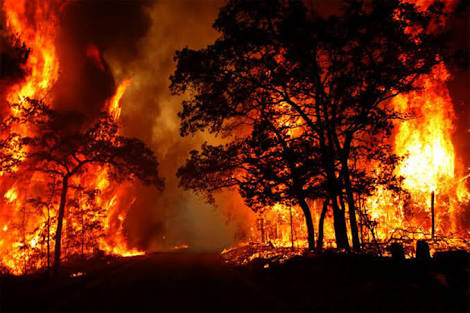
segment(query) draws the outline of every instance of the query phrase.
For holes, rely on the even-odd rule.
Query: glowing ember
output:
[[[190,248],[190,246],[186,244],[180,244],[182,245],[178,245],[171,247],[171,250],[177,250],[186,249]]]
[[[87,274],[83,272],[75,272],[77,273],[73,273],[69,276],[72,278],[75,278],[84,276]]]

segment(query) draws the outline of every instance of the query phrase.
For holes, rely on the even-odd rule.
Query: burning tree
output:
[[[419,89],[418,78],[428,73],[436,66],[453,55],[446,46],[440,23],[444,7],[438,3],[420,12],[412,5],[397,0],[377,1],[345,1],[340,16],[325,17],[300,1],[277,1],[271,2],[238,0],[231,1],[222,9],[213,27],[222,34],[215,43],[202,50],[183,49],[177,53],[178,68],[172,78],[172,91],[176,94],[188,93],[192,97],[183,103],[183,110],[180,114],[182,135],[204,130],[219,134],[231,135],[232,142],[237,143],[239,138],[257,138],[258,126],[264,125],[262,132],[269,138],[282,138],[277,144],[283,150],[282,141],[302,142],[317,160],[321,170],[307,170],[308,181],[322,181],[333,211],[337,247],[350,249],[347,234],[346,207],[348,212],[353,246],[355,250],[361,249],[357,222],[357,200],[361,194],[370,194],[378,184],[395,189],[401,180],[393,172],[398,160],[386,143],[392,132],[393,121],[408,117],[396,111],[390,100],[398,95]],[[213,151],[224,151],[204,146],[202,154],[193,153],[186,169],[180,170],[180,176],[189,175],[187,169],[207,165]],[[240,186],[247,183],[236,181],[237,176],[222,165],[217,170]],[[306,168],[308,158],[294,158],[295,162],[290,170]],[[211,190],[209,184],[195,186],[183,178],[183,185],[197,189],[202,187]],[[282,174],[289,164],[269,164]],[[303,193],[301,198],[308,197],[308,187],[302,184],[296,188]],[[272,197],[270,188],[263,188],[266,197]],[[282,137],[277,136],[275,127],[283,130]],[[247,153],[232,148],[231,153]],[[308,224],[308,209],[303,209]],[[218,153],[215,159],[224,162]],[[266,173],[254,172],[261,177]],[[259,148],[265,148],[259,140]],[[245,192],[247,199],[252,195]]]
[[[88,171],[93,171],[98,166],[106,167],[109,179],[117,182],[121,182],[128,179],[138,179],[147,184],[153,185],[160,189],[163,187],[163,182],[158,175],[158,163],[153,151],[146,147],[144,143],[137,139],[124,137],[118,134],[118,127],[115,121],[110,115],[102,114],[95,123],[76,125],[69,123],[71,118],[77,121],[77,115],[55,111],[47,107],[43,102],[35,100],[28,100],[27,105],[18,105],[19,115],[26,119],[30,126],[29,130],[33,135],[26,135],[21,137],[20,144],[24,149],[25,153],[23,162],[29,172],[39,172],[47,175],[60,183],[60,196],[55,234],[54,263],[54,271],[59,268],[61,260],[61,245],[63,224],[65,217],[67,203],[70,202],[69,192],[71,188],[78,188],[77,184]],[[93,192],[85,191],[88,195],[88,199],[93,198]],[[82,231],[86,228],[82,220]],[[95,207],[95,211],[99,209]]]
[[[25,75],[23,67],[28,58],[30,50],[17,38],[13,36],[4,36],[3,33],[0,37],[0,86],[8,85],[12,81],[21,79]],[[25,122],[25,120],[14,116],[10,116],[0,123],[0,172],[9,172],[18,165],[20,158],[20,154],[18,149],[19,145],[19,135],[13,130],[16,126]],[[2,29],[2,25],[0,25],[0,29]]]
[[[152,153],[139,140],[122,137],[116,129],[121,111],[121,100],[132,81],[132,77],[126,77],[114,87],[114,95],[107,89],[96,88],[93,92],[103,92],[99,108],[93,112],[106,111],[106,116],[86,120],[74,113],[66,113],[58,100],[61,88],[57,84],[61,77],[67,76],[59,51],[64,48],[59,37],[61,33],[61,11],[70,4],[61,0],[38,1],[22,0],[4,0],[2,4],[2,29],[0,41],[0,59],[1,111],[0,158],[2,211],[0,215],[2,236],[0,243],[1,265],[14,274],[21,274],[30,269],[37,269],[45,266],[46,255],[49,268],[50,239],[55,238],[62,247],[54,252],[59,254],[65,247],[68,256],[82,252],[89,254],[96,248],[110,254],[123,255],[133,255],[143,252],[128,246],[125,229],[126,215],[136,199],[130,193],[130,184],[120,183],[125,178],[139,178],[161,187],[161,182],[156,175],[157,163]],[[100,57],[99,63],[106,63],[99,50],[96,46],[90,55],[83,55],[84,58]],[[105,71],[103,64],[97,64],[98,70]],[[56,234],[58,228],[59,220],[63,229]],[[59,197],[62,190],[67,194],[64,198]],[[65,244],[60,244],[61,237]]]

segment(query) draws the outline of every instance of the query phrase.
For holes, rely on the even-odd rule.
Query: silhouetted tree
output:
[[[183,103],[183,109],[180,114],[182,135],[204,130],[219,133],[231,133],[235,136],[243,132],[232,125],[245,125],[250,118],[260,118],[258,101],[277,108],[268,110],[271,120],[291,119],[303,133],[308,133],[310,150],[315,149],[325,177],[326,192],[331,201],[337,247],[349,249],[345,217],[346,203],[349,211],[349,221],[353,246],[358,250],[360,246],[356,217],[355,193],[361,193],[364,181],[375,182],[371,172],[362,170],[354,165],[366,166],[385,159],[391,165],[397,161],[384,144],[374,145],[374,138],[385,139],[390,136],[393,120],[402,117],[390,105],[388,100],[399,94],[420,87],[415,84],[417,77],[428,72],[449,55],[442,33],[436,32],[442,13],[442,5],[432,5],[426,12],[418,12],[413,5],[396,0],[376,0],[372,1],[346,0],[340,13],[326,18],[311,9],[307,9],[302,1],[265,1],[231,0],[221,11],[213,27],[222,34],[212,45],[200,50],[184,49],[176,53],[177,69],[171,78],[173,94],[187,93],[192,96]],[[432,25],[434,32],[427,31]]]
[[[56,272],[60,266],[61,256],[61,241],[64,216],[67,203],[71,179],[88,171],[91,165],[106,165],[110,179],[118,182],[135,178],[159,188],[163,188],[163,182],[158,175],[158,163],[153,151],[146,147],[144,143],[137,139],[124,137],[118,134],[118,127],[112,117],[104,114],[90,127],[81,127],[64,125],[64,121],[69,121],[78,117],[67,113],[60,113],[48,108],[42,101],[29,100],[28,104],[20,107],[24,111],[22,116],[29,116],[31,130],[35,135],[21,138],[22,145],[27,147],[25,162],[29,170],[42,172],[57,178],[61,185],[59,206],[57,216],[57,224],[55,234],[54,263],[53,268]]]
[[[308,235],[308,243],[310,251],[315,248],[314,227],[311,212],[306,199],[315,199],[322,196],[322,181],[319,177],[321,168],[318,163],[317,152],[308,144],[309,140],[302,137],[293,139],[288,133],[293,131],[293,127],[277,125],[262,118],[253,123],[253,130],[248,136],[225,145],[213,146],[204,143],[200,152],[192,151],[191,156],[186,165],[180,168],[177,174],[183,187],[204,193],[212,200],[212,192],[225,188],[237,187],[249,207],[256,212],[275,204],[281,204],[291,206],[299,206],[304,214]]]
[[[318,232],[317,247],[318,251],[321,251],[323,248],[324,228],[324,220],[328,209],[328,205],[329,199],[328,199],[323,202],[323,205],[319,220]]]

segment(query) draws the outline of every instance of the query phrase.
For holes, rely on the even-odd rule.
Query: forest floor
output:
[[[294,313],[299,312],[323,313],[332,312],[394,312],[399,313],[416,312],[470,312],[470,266],[468,253],[429,261],[408,260],[396,262],[389,259],[355,255],[327,255],[312,257],[295,257],[282,264],[271,264],[258,260],[246,266],[236,266],[228,264],[216,253],[159,253],[126,258],[105,257],[88,261],[85,265],[65,266],[60,277],[48,278],[41,274],[19,277],[6,276],[0,277],[0,313],[28,312],[101,312],[274,312]]]

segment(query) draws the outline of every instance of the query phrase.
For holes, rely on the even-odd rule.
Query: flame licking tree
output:
[[[61,256],[62,229],[66,229],[67,256],[92,252],[96,248],[106,252],[125,255],[141,253],[137,250],[127,248],[123,230],[123,220],[133,201],[121,202],[118,195],[124,192],[126,187],[119,183],[125,178],[137,178],[161,187],[162,183],[157,174],[157,162],[153,153],[139,140],[119,136],[117,124],[120,114],[120,101],[131,81],[126,79],[117,89],[116,95],[102,105],[107,111],[98,120],[72,124],[67,121],[78,120],[51,106],[54,101],[53,88],[60,75],[60,66],[57,55],[56,42],[58,15],[67,2],[61,0],[39,1],[22,0],[18,1],[4,0],[2,9],[5,13],[5,36],[25,45],[15,44],[24,50],[19,59],[19,76],[2,78],[2,83],[6,86],[2,94],[2,111],[9,134],[2,141],[4,148],[2,152],[4,166],[0,180],[0,187],[4,195],[0,217],[1,230],[0,249],[2,255],[0,263],[13,273],[17,274],[45,266],[49,264],[50,240],[55,237],[55,267],[59,267]]]
[[[446,83],[451,76],[443,62],[433,67],[430,73],[419,77],[416,84],[420,89],[399,95],[392,100],[393,107],[399,112],[408,114],[413,118],[396,122],[392,145],[394,152],[404,158],[396,169],[396,173],[404,178],[403,187],[411,196],[410,200],[395,197],[382,189],[377,190],[372,196],[366,199],[364,205],[380,225],[379,235],[383,240],[393,235],[394,231],[401,229],[417,230],[419,239],[428,239],[434,227],[434,215],[436,215],[436,227],[437,233],[450,238],[457,238],[468,239],[468,230],[461,220],[469,201],[470,195],[465,183],[466,178],[463,173],[464,169],[457,158],[452,140],[452,136],[455,129],[454,123],[455,119],[453,103]],[[457,1],[444,1],[444,11],[439,20],[441,27],[445,26],[446,18],[456,5]],[[415,1],[407,1],[402,2],[415,4],[420,11],[429,9],[433,2],[425,0]],[[431,32],[437,32],[439,23],[427,30]],[[409,29],[406,31],[411,34],[423,30]],[[435,213],[431,211],[431,207],[436,207]],[[431,203],[436,196],[436,203]]]
[[[388,235],[388,227],[395,228],[405,226],[405,216],[400,214],[407,209],[421,223],[419,211],[404,201],[407,191],[414,197],[419,186],[413,186],[412,179],[429,182],[427,175],[432,174],[434,182],[445,173],[456,187],[453,150],[450,141],[450,123],[441,120],[452,116],[439,114],[446,110],[434,109],[427,117],[432,121],[433,137],[422,131],[407,139],[405,128],[412,132],[426,123],[410,120],[412,111],[402,99],[407,99],[425,113],[432,104],[418,100],[423,86],[426,90],[443,79],[430,81],[428,77],[444,75],[443,60],[452,58],[454,54],[446,46],[442,33],[442,22],[445,6],[431,5],[428,10],[418,9],[412,4],[391,1],[347,1],[340,17],[325,18],[308,9],[299,1],[278,1],[274,2],[232,1],[222,10],[214,26],[223,35],[214,44],[198,51],[185,49],[177,53],[178,67],[172,79],[174,92],[178,94],[188,91],[192,98],[184,102],[181,114],[183,134],[204,130],[231,135],[229,145],[214,147],[205,144],[200,152],[193,151],[187,164],[178,172],[183,186],[199,191],[210,193],[220,188],[237,186],[250,207],[256,208],[260,205],[299,205],[304,213],[308,234],[309,248],[313,249],[313,225],[308,204],[320,198],[328,198],[331,202],[336,247],[349,249],[348,226],[354,249],[361,249],[357,217],[374,232],[373,226],[378,220],[379,236]],[[387,216],[398,217],[391,225],[379,217],[384,211]],[[429,207],[426,200],[415,198],[420,207]],[[416,167],[430,165],[432,169],[413,172]],[[434,156],[422,160],[423,152]],[[431,189],[424,187],[427,200]],[[399,131],[392,137],[394,124]],[[364,206],[359,206],[360,199],[366,199]]]
[[[28,147],[24,163],[28,171],[38,172],[50,175],[56,180],[61,182],[59,206],[57,218],[57,226],[55,234],[54,263],[54,269],[57,270],[60,264],[61,256],[61,246],[62,230],[66,206],[71,183],[81,184],[80,179],[84,177],[87,171],[94,169],[96,165],[107,166],[107,174],[110,179],[120,182],[126,179],[137,178],[148,184],[152,184],[159,187],[163,184],[157,173],[158,163],[152,151],[147,148],[142,142],[137,139],[126,138],[118,135],[118,129],[112,117],[105,115],[89,128],[84,131],[71,131],[62,125],[63,120],[68,119],[65,115],[49,109],[40,103],[31,100],[27,102],[32,108],[28,112],[34,111],[32,122],[37,126],[28,128],[34,131],[34,136],[21,138],[21,143]]]

